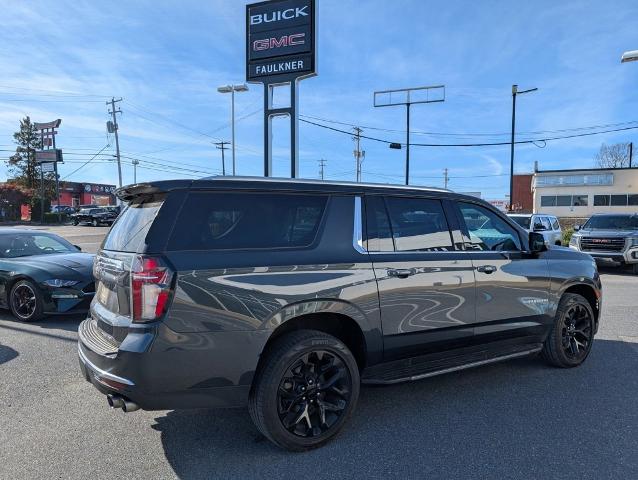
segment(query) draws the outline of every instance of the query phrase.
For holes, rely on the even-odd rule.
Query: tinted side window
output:
[[[463,219],[464,219],[470,238],[470,244],[466,246],[470,250],[482,250],[503,251],[520,250],[520,240],[515,230],[506,222],[495,213],[484,207],[469,203],[459,202],[458,205]]]
[[[442,251],[453,250],[452,239],[443,209],[440,201],[436,200],[417,198],[393,197],[386,197],[387,205],[395,247],[396,251]]]
[[[177,220],[168,246],[170,250],[264,249],[300,247],[310,246],[315,239],[327,200],[326,196],[286,194],[235,193],[223,192],[194,192],[189,194]]]
[[[365,196],[366,206],[367,242],[367,250],[373,252],[394,251],[394,245],[392,237],[392,232],[385,204],[383,197],[377,196]]]

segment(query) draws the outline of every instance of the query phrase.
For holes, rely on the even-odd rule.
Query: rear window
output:
[[[146,243],[146,236],[164,200],[164,196],[149,196],[134,201],[129,204],[115,222],[104,241],[102,248],[106,250],[129,252],[142,252]]]
[[[515,216],[510,216],[510,220],[511,219],[520,226],[525,229],[530,229],[530,225],[531,217]]]
[[[273,194],[210,192],[194,192],[189,194],[174,228],[173,233],[168,245],[169,250],[271,249],[276,248],[299,248],[311,245],[316,236],[327,200],[326,196],[291,194]]]

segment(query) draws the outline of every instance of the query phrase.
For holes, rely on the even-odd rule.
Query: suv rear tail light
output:
[[[173,273],[170,269],[159,257],[136,256],[131,269],[132,312],[132,321],[138,323],[151,322],[161,317],[166,311],[170,297]]]

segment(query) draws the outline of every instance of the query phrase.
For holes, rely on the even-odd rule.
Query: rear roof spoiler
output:
[[[183,181],[160,181],[156,182],[142,183],[127,185],[116,189],[114,193],[121,200],[127,202],[131,201],[136,197],[161,193],[165,193],[176,188],[182,187],[182,188],[186,186]],[[192,182],[186,182],[190,184]]]

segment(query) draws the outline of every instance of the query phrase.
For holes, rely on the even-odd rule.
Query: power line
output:
[[[638,121],[629,121],[625,122],[580,127],[576,127],[564,129],[548,130],[544,130],[525,132],[517,132],[517,135],[527,136],[528,135],[538,135],[570,132],[603,128],[619,127],[638,124]],[[414,130],[411,129],[410,133],[427,136],[474,137],[491,137],[510,136],[512,132],[494,133],[473,133],[469,132],[461,133],[459,132],[455,133],[449,132],[445,133],[441,132],[433,132]],[[357,124],[323,118],[315,116],[302,114],[300,117],[317,120],[322,122],[353,127],[357,126]],[[368,130],[381,131],[391,133],[396,133],[405,134],[407,130],[392,129],[369,126],[361,126],[361,128]]]
[[[520,140],[513,142],[516,144],[535,144],[545,142],[573,138],[589,136],[638,129],[638,125],[635,126],[620,128],[584,133],[569,135],[526,140]],[[410,143],[410,146],[433,147],[473,147],[496,146],[511,145],[511,141],[504,141],[502,142],[466,143],[445,144],[441,143]],[[351,132],[326,125],[321,124],[300,118],[300,121],[343,134],[351,135]],[[362,138],[386,144],[395,143],[388,140],[379,138],[361,135]]]
[[[76,173],[90,163],[103,151],[107,148],[110,147],[110,144],[107,144],[101,149],[87,161],[84,163],[79,167],[69,174],[65,176],[62,180],[66,180],[67,179]]]

